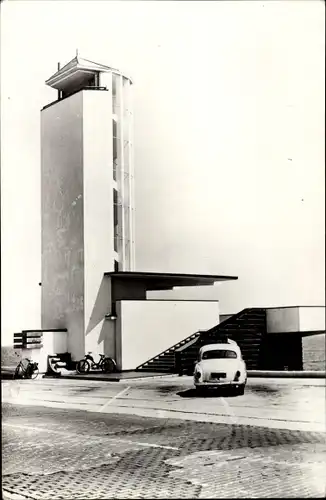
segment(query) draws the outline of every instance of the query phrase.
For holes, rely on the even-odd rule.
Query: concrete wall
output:
[[[281,308],[277,309],[269,309],[266,311],[267,329],[267,333],[288,332],[292,332],[299,331],[299,313],[298,308]]]
[[[311,307],[297,306],[299,307],[277,308],[267,309],[267,333],[307,331],[316,331],[325,330],[325,307],[320,306],[309,306]]]
[[[111,313],[111,279],[108,277],[103,277],[96,296],[85,333],[85,352],[102,353],[115,358],[116,345],[115,338],[115,321],[105,320],[105,315]]]
[[[41,111],[41,159],[42,177],[41,182],[42,204],[42,329],[67,328],[69,332],[68,343],[68,351],[72,353],[73,358],[80,358],[84,353],[84,236],[83,213],[83,110],[82,93],[78,93]]]
[[[54,353],[56,354],[65,353],[67,352],[68,342],[68,332],[46,332],[44,333],[43,334],[43,341],[45,336],[51,336],[53,340],[52,339]],[[44,341],[43,344],[44,346]]]
[[[125,370],[134,368],[199,330],[212,327],[219,323],[219,303],[214,301],[153,301],[121,301],[117,310],[118,315],[117,336],[117,360],[120,368]]]
[[[22,358],[27,358],[39,363],[39,369],[40,373],[45,373],[47,370],[47,359],[48,355],[54,355],[58,353],[63,353],[67,352],[68,338],[68,332],[43,332],[43,336],[42,341],[43,347],[40,349],[21,349]]]
[[[299,317],[300,331],[308,331],[325,330],[325,307],[299,307]]]
[[[74,359],[78,359],[88,351],[112,355],[114,349],[114,325],[104,321],[105,314],[110,312],[111,299],[109,282],[104,280],[104,273],[114,271],[113,224],[112,128],[112,99],[111,90],[106,91],[83,91],[59,102],[42,111],[42,293],[42,328],[67,328],[69,333],[68,338],[68,349]]]
[[[325,334],[319,334],[305,337],[302,339],[303,353],[303,370],[319,370],[326,371],[325,351],[326,347],[325,342]]]
[[[113,168],[112,145],[112,104],[111,85],[108,84],[108,91],[83,91],[83,149],[84,195],[83,199],[84,207],[84,285],[85,289],[84,302],[85,324],[86,337],[85,342],[85,350],[96,353],[113,350],[107,345],[108,337],[112,336],[111,327],[107,322],[103,323],[105,314],[110,312],[110,290],[109,281],[105,281],[104,273],[114,271],[113,198]],[[101,322],[94,321],[95,317],[99,319],[98,302],[101,302]]]

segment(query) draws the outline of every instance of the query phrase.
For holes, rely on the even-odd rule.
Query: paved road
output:
[[[166,418],[175,418],[224,423],[240,423],[244,425],[257,425],[266,427],[299,430],[324,431],[326,427],[325,420],[325,379],[249,379],[245,396],[229,397],[212,392],[199,398],[195,392],[191,377],[170,377],[152,380],[117,382],[40,379],[29,381],[3,382],[3,401],[18,404],[37,405],[60,408],[80,409],[108,413],[117,413]]]
[[[111,383],[45,380],[3,384],[3,402],[2,441],[2,485],[5,493],[18,494],[34,500],[112,498],[254,498],[325,497],[326,434],[315,430],[324,399],[324,388],[320,381],[250,380],[246,396],[233,398],[224,396],[195,397],[189,378],[171,378],[145,382]],[[294,422],[299,428],[304,422],[309,428],[299,430],[294,428],[291,420],[286,426],[286,419],[296,415]],[[270,413],[271,425],[264,425],[269,419],[266,410]],[[132,414],[139,410],[147,416]],[[19,399],[21,404],[12,404]]]

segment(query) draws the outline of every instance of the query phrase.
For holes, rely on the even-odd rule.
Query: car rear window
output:
[[[202,359],[213,359],[232,358],[237,358],[237,353],[233,351],[229,350],[212,350],[208,351],[205,351],[202,355]]]

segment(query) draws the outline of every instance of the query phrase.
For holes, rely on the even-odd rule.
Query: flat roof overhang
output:
[[[134,286],[140,285],[148,291],[161,290],[170,290],[176,287],[205,286],[209,286],[214,285],[215,282],[237,280],[238,276],[216,275],[182,274],[176,273],[137,272],[124,271],[114,272],[105,273],[105,276],[110,277],[114,282],[118,282]]]

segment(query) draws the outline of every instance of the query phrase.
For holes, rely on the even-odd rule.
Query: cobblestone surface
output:
[[[314,432],[305,432],[238,425],[233,425],[119,415],[3,405],[2,466],[2,486],[5,491],[26,496],[34,500],[113,498],[226,498],[325,497],[325,459],[326,449],[325,434]]]
[[[262,449],[241,448],[227,452],[221,451],[199,452],[182,459],[171,459],[166,462],[181,469],[170,472],[173,477],[188,479],[194,484],[203,486],[198,498],[243,498],[279,497],[280,490],[283,497],[318,496],[325,496],[325,445],[315,445],[314,449],[309,449],[306,444],[274,447],[269,447]]]

